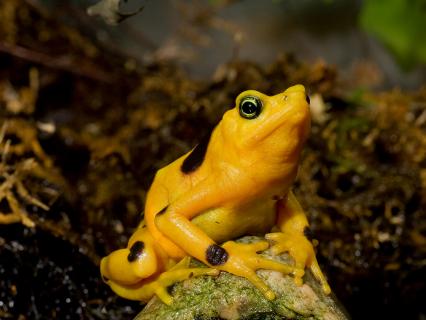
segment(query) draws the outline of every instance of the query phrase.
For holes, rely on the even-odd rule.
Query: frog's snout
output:
[[[299,84],[292,86],[286,89],[286,90],[283,92],[288,94],[293,93],[300,92],[305,93],[305,87],[303,85]]]
[[[305,87],[302,85],[298,84],[288,88],[284,92],[280,94],[284,100],[284,101],[288,101],[290,99],[293,101],[305,101],[309,106],[310,102],[310,99],[306,92]]]

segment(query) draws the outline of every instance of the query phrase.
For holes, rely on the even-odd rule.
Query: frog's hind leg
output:
[[[172,302],[172,298],[167,291],[167,287],[168,287],[178,282],[183,281],[190,278],[205,275],[214,276],[218,275],[220,271],[216,269],[210,268],[190,268],[189,265],[190,261],[190,257],[184,257],[179,263],[169,270],[163,273],[146,287],[145,289],[147,292],[151,291],[157,295],[165,304],[170,305]]]
[[[130,286],[121,285],[116,283],[110,284],[111,288],[119,295],[128,299],[147,302],[156,294],[165,304],[169,305],[172,303],[173,299],[167,291],[168,287],[178,282],[194,277],[204,275],[218,275],[219,270],[208,268],[189,268],[190,257],[185,257],[177,264],[169,270],[144,280],[137,284]]]
[[[158,250],[155,246],[154,240],[146,227],[140,227],[133,235],[130,239],[127,248],[114,251],[108,256],[102,259],[101,264],[101,273],[104,280],[107,284],[114,283],[127,286],[135,284],[144,279],[149,277],[155,273],[161,272],[164,267],[164,263],[159,258]]]

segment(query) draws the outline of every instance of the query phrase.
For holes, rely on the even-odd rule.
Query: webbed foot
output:
[[[305,267],[309,267],[314,276],[320,283],[325,294],[330,294],[331,289],[327,282],[326,278],[320,268],[317,261],[312,243],[302,234],[296,233],[289,234],[280,232],[267,234],[265,238],[276,243],[271,248],[272,254],[277,255],[287,251],[294,260],[295,264],[294,280],[297,285],[302,285],[303,283],[302,277],[304,276],[304,271]]]
[[[275,294],[257,275],[255,271],[259,269],[265,269],[278,271],[286,274],[294,272],[294,268],[279,262],[262,257],[257,252],[266,250],[269,246],[268,242],[264,241],[250,244],[237,243],[233,241],[228,241],[222,245],[222,248],[226,250],[228,257],[225,263],[220,266],[216,266],[221,270],[226,271],[232,274],[246,278],[262,292],[268,300],[272,300],[275,298]]]
[[[113,281],[107,281],[113,291],[122,297],[132,300],[148,302],[154,295],[157,295],[159,299],[169,306],[172,303],[173,299],[167,291],[168,287],[178,282],[194,277],[205,275],[215,276],[219,274],[219,270],[210,268],[189,268],[190,257],[185,257],[180,262],[170,269],[153,278],[148,278],[137,284],[131,285],[125,285],[117,283]]]
[[[211,268],[190,268],[189,265],[190,261],[190,257],[185,257],[177,264],[171,269],[160,274],[157,279],[146,285],[145,289],[147,292],[152,291],[152,293],[157,295],[159,299],[163,301],[165,304],[169,305],[172,303],[173,299],[167,291],[168,287],[178,282],[183,281],[190,278],[199,276],[206,275],[214,276],[219,274],[219,270]]]

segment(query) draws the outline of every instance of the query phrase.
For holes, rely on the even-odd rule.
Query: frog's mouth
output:
[[[290,104],[288,102],[289,97],[282,93],[280,99],[284,100],[284,106],[276,106],[276,108],[283,108],[279,112],[275,112],[274,114],[269,116],[267,121],[261,126],[259,131],[261,133],[254,136],[256,143],[260,143],[265,140],[275,135],[287,140],[292,138],[297,142],[304,142],[309,134],[310,122],[309,97],[303,92],[303,96],[297,97],[297,100]],[[277,131],[283,131],[280,133]]]
[[[309,106],[310,104],[310,98],[308,94],[306,94],[306,98],[305,98],[307,103],[308,103]]]

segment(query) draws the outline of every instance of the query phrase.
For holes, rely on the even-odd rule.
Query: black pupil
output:
[[[246,101],[245,103],[244,101],[242,108],[244,113],[250,115],[256,112],[257,108],[257,105],[251,101]]]

